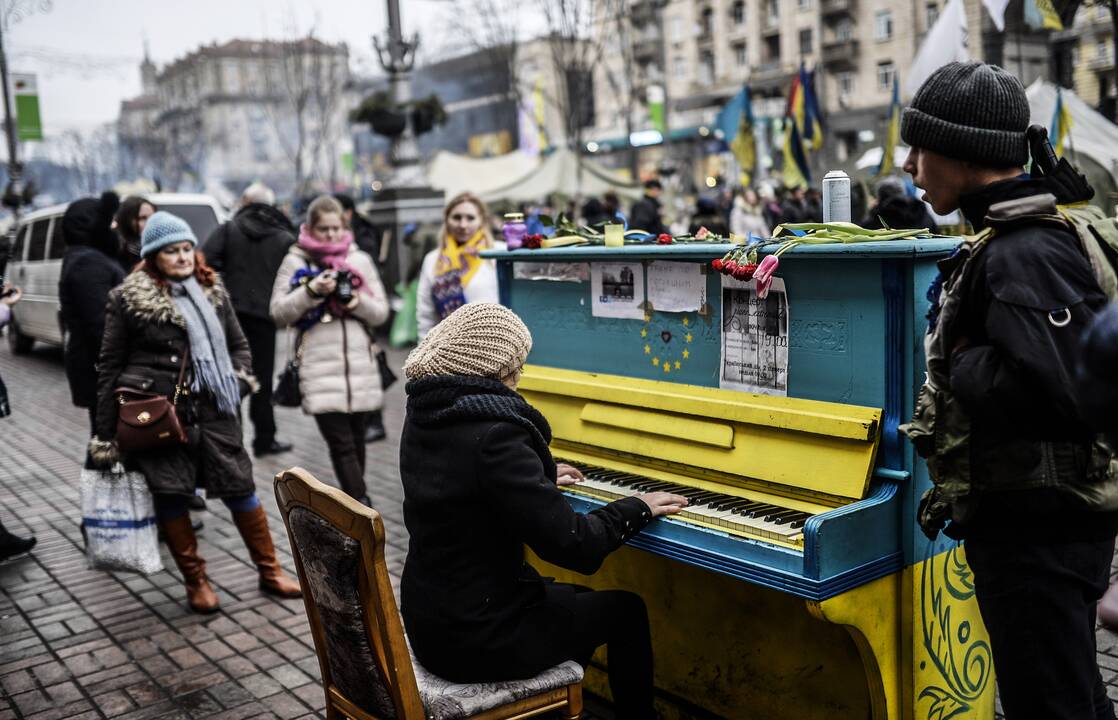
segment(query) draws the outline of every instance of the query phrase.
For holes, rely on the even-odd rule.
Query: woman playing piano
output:
[[[627,591],[598,591],[544,580],[524,561],[524,544],[551,563],[589,575],[597,570],[605,558],[656,516],[678,512],[688,502],[681,496],[658,492],[621,499],[585,515],[574,512],[556,486],[581,480],[578,470],[554,462],[547,446],[552,436],[547,421],[515,391],[532,339],[528,329],[512,311],[493,303],[464,304],[433,328],[406,362],[408,405],[401,446],[404,518],[411,539],[401,582],[401,612],[415,655],[428,670],[454,682],[487,682],[530,677],[561,662],[574,659],[585,667],[595,649],[605,643],[609,655],[610,683],[618,718],[653,718],[651,646],[646,608],[640,597]]]

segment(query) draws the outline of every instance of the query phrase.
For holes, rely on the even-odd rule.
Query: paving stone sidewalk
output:
[[[196,516],[205,522],[198,545],[223,606],[220,614],[196,616],[185,605],[183,587],[165,546],[162,550],[165,570],[150,577],[88,569],[79,530],[78,480],[88,431],[85,411],[72,406],[59,350],[39,346],[29,355],[13,357],[5,341],[0,344],[0,372],[9,390],[13,415],[0,421],[0,519],[11,532],[37,535],[38,543],[32,554],[0,564],[0,719],[140,718],[319,718],[324,706],[319,669],[301,600],[278,600],[258,592],[256,573],[226,508],[218,501]],[[326,447],[313,422],[298,409],[277,408],[280,437],[296,444],[294,452],[253,462],[257,491],[268,514],[281,564],[294,574],[289,543],[273,497],[272,478],[276,472],[298,464],[326,481],[333,476]],[[402,381],[389,391],[385,412],[388,439],[369,446],[367,484],[386,525],[388,567],[397,584],[407,546],[397,461],[399,431],[404,413]],[[1112,698],[1118,700],[1118,634],[1098,629],[1099,663]],[[589,696],[586,720],[609,718],[611,712]],[[399,369],[406,353],[390,350],[390,364]]]

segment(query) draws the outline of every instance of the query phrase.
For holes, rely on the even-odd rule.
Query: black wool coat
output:
[[[216,228],[201,246],[208,264],[220,273],[237,312],[270,322],[269,306],[275,277],[289,248],[296,240],[296,229],[281,211],[269,205],[253,203],[240,209],[233,219]]]
[[[124,280],[125,274],[116,260],[94,247],[83,245],[72,245],[66,249],[63,259],[59,285],[60,310],[67,337],[64,355],[65,368],[73,402],[76,406],[88,408],[95,406],[97,394],[97,364],[104,332],[104,320],[106,303],[110,291]]]
[[[183,317],[173,303],[168,288],[162,288],[144,270],[136,270],[109,294],[99,364],[96,435],[90,451],[99,463],[113,459],[102,444],[114,438],[118,414],[116,387],[126,387],[172,397],[189,342]],[[186,426],[189,442],[185,445],[134,453],[124,458],[127,466],[143,473],[153,494],[193,495],[196,487],[204,487],[209,497],[242,497],[254,492],[251,463],[243,444],[239,417],[219,416],[212,395],[192,393],[178,402],[177,413]],[[230,357],[245,394],[253,385],[250,350],[226,291],[219,281],[203,289],[221,321]],[[190,386],[193,376],[188,361],[184,384]]]
[[[404,519],[411,539],[401,582],[401,611],[415,655],[427,669],[455,682],[481,682],[530,676],[577,655],[572,630],[574,594],[570,586],[547,583],[525,560],[525,544],[546,561],[587,575],[597,571],[605,557],[652,519],[646,505],[637,498],[624,498],[585,515],[574,512],[556,485],[556,466],[546,446],[551,434],[544,420],[518,395],[495,381],[448,376],[408,383],[409,405],[401,440],[400,468],[404,492]],[[532,422],[476,409],[486,395],[522,408]]]

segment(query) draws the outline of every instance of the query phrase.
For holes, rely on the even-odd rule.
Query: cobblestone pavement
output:
[[[217,615],[201,616],[188,612],[179,575],[164,547],[164,571],[148,577],[88,569],[83,553],[79,527],[78,477],[88,429],[85,411],[71,406],[59,350],[38,346],[29,356],[12,357],[5,342],[0,344],[0,371],[9,389],[13,416],[0,421],[0,521],[17,534],[35,533],[39,543],[31,554],[0,565],[0,720],[78,718],[321,718],[324,705],[317,660],[301,600],[279,600],[259,593],[256,574],[227,510],[219,502],[211,503],[212,512],[195,514],[206,523],[198,542],[223,608]],[[388,567],[397,583],[408,541],[402,518],[397,445],[403,412],[403,382],[390,389],[385,412],[388,440],[369,446],[367,486],[386,523]],[[253,462],[257,491],[268,513],[281,564],[293,574],[289,543],[273,497],[272,476],[289,465],[300,465],[326,481],[332,476],[326,447],[312,421],[297,409],[276,409],[281,438],[295,442],[294,452]],[[1112,697],[1118,699],[1118,635],[1099,629],[1099,663]],[[587,719],[610,717],[610,713],[590,696]],[[392,366],[399,369],[405,353],[389,351]]]

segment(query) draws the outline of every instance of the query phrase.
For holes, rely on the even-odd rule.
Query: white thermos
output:
[[[841,170],[832,170],[825,175],[822,184],[823,222],[851,222],[851,185],[849,176]]]

